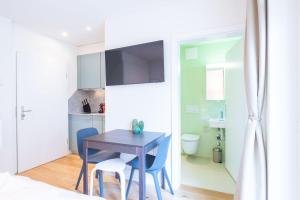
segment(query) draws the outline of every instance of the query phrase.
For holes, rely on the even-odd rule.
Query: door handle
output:
[[[26,113],[31,112],[33,111],[29,109],[27,110],[23,107],[25,106],[21,106],[21,120],[24,120],[26,116],[25,112]]]

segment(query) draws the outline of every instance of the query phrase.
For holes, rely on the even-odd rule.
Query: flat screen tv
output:
[[[157,41],[153,42],[147,43],[121,48],[108,50],[105,52],[106,74],[106,85],[108,86],[147,83],[164,82],[164,50],[163,41]]]

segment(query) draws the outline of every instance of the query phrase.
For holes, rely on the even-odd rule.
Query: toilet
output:
[[[200,135],[188,134],[183,134],[181,138],[183,152],[186,154],[191,155],[196,154],[196,151],[197,153],[200,137]]]

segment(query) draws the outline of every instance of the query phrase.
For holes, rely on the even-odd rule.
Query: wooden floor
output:
[[[70,155],[65,157],[38,167],[20,174],[18,175],[26,176],[39,181],[45,182],[52,185],[74,191],[75,186],[82,163],[82,162],[77,155]],[[189,186],[182,186],[179,190],[175,191],[175,195],[173,196],[166,191],[162,191],[164,200],[192,200],[190,199],[199,200],[230,200],[234,199],[232,195],[200,189],[188,187]],[[109,176],[104,176],[104,188],[105,198],[108,200],[115,200],[120,199],[120,192],[118,183],[113,177]],[[129,200],[138,200],[138,183],[133,183],[131,193],[130,191]],[[147,199],[156,199],[156,195],[155,188],[151,186],[147,186]],[[82,182],[81,184],[77,192],[82,192]],[[88,168],[92,169],[92,165]],[[98,187],[97,183],[94,187]]]

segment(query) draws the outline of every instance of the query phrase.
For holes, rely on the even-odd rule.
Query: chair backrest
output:
[[[79,155],[81,158],[82,160],[83,158],[83,143],[85,138],[93,136],[98,134],[98,130],[95,128],[84,128],[86,129],[82,129],[77,132],[77,147]],[[89,149],[88,151],[88,155],[91,155],[96,153],[100,151],[99,150]]]
[[[166,160],[167,158],[169,146],[171,138],[171,135],[170,135],[166,137],[159,143],[157,153],[154,161],[152,165],[148,170],[157,170],[162,169],[165,165]]]

